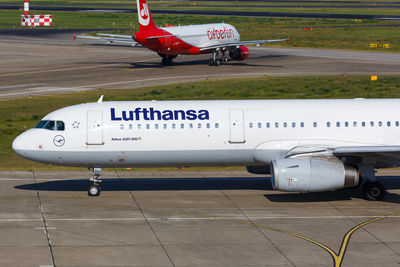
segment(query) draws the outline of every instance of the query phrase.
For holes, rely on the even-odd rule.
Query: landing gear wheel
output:
[[[163,58],[162,59],[162,65],[166,66],[167,65],[168,65],[167,59],[165,57]]]
[[[366,182],[363,187],[363,194],[365,199],[373,201],[379,201],[383,199],[385,195],[385,189],[383,185],[379,182]]]
[[[94,185],[89,186],[88,193],[89,196],[96,196],[100,195],[101,189],[99,185],[92,184]]]
[[[221,62],[218,58],[215,62],[216,67],[217,66],[220,66]]]
[[[209,61],[209,66],[210,66],[214,65],[214,61],[215,60],[211,59]]]

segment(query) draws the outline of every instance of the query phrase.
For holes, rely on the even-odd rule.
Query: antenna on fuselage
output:
[[[104,102],[103,101],[103,99],[104,95],[101,95],[97,102],[98,103]]]

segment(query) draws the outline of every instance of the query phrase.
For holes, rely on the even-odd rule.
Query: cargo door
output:
[[[102,111],[97,110],[87,111],[87,140],[86,144],[89,145],[102,145],[104,144],[103,139],[103,120]]]
[[[245,141],[244,121],[244,117],[243,110],[239,109],[233,109],[235,110],[230,110],[229,114],[230,116],[230,137],[229,142],[232,143],[244,143]]]

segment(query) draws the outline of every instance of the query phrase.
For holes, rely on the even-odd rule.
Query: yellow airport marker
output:
[[[376,75],[371,75],[371,79],[370,77],[371,81],[377,81],[378,80],[378,76]]]

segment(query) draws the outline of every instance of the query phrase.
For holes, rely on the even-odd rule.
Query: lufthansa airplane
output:
[[[12,144],[13,150],[20,156],[35,161],[54,165],[87,167],[93,170],[92,184],[87,192],[91,197],[100,194],[101,168],[108,167],[200,166],[216,166],[245,165],[250,173],[271,174],[273,188],[282,191],[309,192],[328,191],[360,185],[362,176],[362,191],[367,200],[381,200],[386,192],[383,185],[375,179],[375,168],[400,167],[400,99],[305,100],[231,100],[221,101],[146,101],[102,102],[102,96],[97,103],[80,104],[59,109],[47,115],[33,128],[19,135]]]
[[[212,54],[208,64],[218,66],[223,62],[228,61],[228,56],[234,60],[245,60],[249,55],[249,49],[244,45],[253,44],[259,45],[265,43],[289,41],[289,38],[282,39],[268,40],[240,41],[240,35],[234,26],[224,23],[181,26],[161,27],[157,27],[154,22],[147,4],[146,0],[137,0],[137,8],[140,31],[131,36],[127,35],[117,35],[100,33],[99,36],[86,36],[82,35],[73,37],[104,40],[110,43],[116,42],[132,44],[134,46],[140,44],[156,52],[161,56],[163,65],[171,65],[174,58],[179,55]]]

